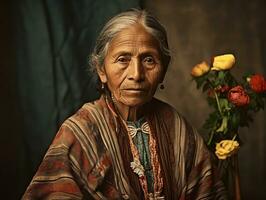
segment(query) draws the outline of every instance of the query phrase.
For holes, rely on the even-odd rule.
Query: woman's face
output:
[[[140,25],[136,24],[121,31],[111,42],[106,56],[104,62],[104,67],[97,71],[102,82],[107,84],[109,89],[117,101],[123,104],[131,107],[141,105],[149,101],[153,96],[159,83],[162,82],[164,75],[158,43],[154,37],[150,34]]]

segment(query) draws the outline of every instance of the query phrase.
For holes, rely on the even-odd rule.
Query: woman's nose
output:
[[[140,82],[138,81],[143,81],[145,76],[144,73],[144,71],[141,61],[137,59],[132,59],[129,66],[128,71],[128,77],[130,80],[134,80]]]

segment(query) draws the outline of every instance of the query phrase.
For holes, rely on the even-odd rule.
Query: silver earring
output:
[[[101,83],[101,90],[104,90],[105,86],[104,87],[104,83]]]

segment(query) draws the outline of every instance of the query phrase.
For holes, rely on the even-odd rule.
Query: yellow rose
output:
[[[224,54],[226,55],[222,55],[214,57],[213,63],[213,67],[210,69],[213,70],[219,71],[223,70],[227,70],[231,68],[232,68],[235,63],[235,58],[233,54]]]
[[[237,151],[239,148],[239,143],[237,141],[231,140],[222,140],[222,141],[216,144],[216,149],[215,153],[218,158],[223,160],[237,152]]]
[[[191,75],[195,77],[198,77],[203,75],[209,71],[210,70],[210,66],[204,61],[200,63],[196,65],[195,65],[191,71]]]

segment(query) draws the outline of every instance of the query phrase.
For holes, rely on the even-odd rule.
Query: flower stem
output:
[[[220,104],[218,96],[216,92],[214,90],[214,93],[217,104],[220,115],[223,117],[223,115]]]
[[[213,90],[215,97],[219,112],[222,117],[223,117],[223,113],[222,112],[221,107],[218,96],[215,90],[215,88],[213,84],[210,79],[207,79],[208,82]],[[215,131],[213,129],[211,133],[211,134],[207,143],[207,145],[210,145],[212,141]]]
[[[219,101],[218,95],[217,94],[215,90],[215,86],[213,84],[210,79],[207,79],[208,82],[213,90],[215,97],[219,112],[222,117],[223,117],[223,115]]]

